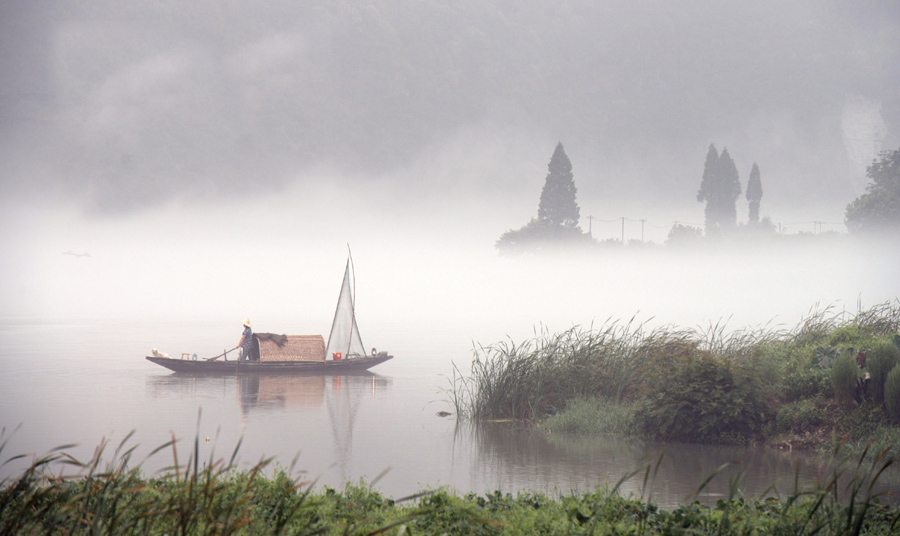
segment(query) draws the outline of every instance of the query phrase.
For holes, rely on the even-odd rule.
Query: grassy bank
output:
[[[864,470],[860,463],[849,463],[814,490],[796,490],[789,495],[757,499],[739,497],[740,480],[731,481],[731,496],[707,507],[695,501],[671,510],[658,508],[650,497],[620,496],[615,485],[590,492],[552,496],[540,493],[460,495],[446,489],[430,490],[397,500],[384,496],[367,484],[348,485],[342,492],[295,479],[289,469],[270,467],[267,459],[250,470],[238,471],[222,460],[199,463],[197,445],[182,467],[172,440],[156,451],[173,450],[173,467],[159,476],[143,477],[138,468],[127,469],[132,450],[119,445],[110,462],[100,463],[105,444],[98,447],[94,459],[81,463],[65,453],[65,447],[33,461],[21,475],[0,481],[0,534],[41,534],[80,535],[109,534],[234,534],[247,535],[282,534],[647,534],[696,534],[889,535],[899,529],[900,508],[883,505],[868,485],[893,462],[882,456]],[[58,475],[61,463],[78,474],[64,478]],[[649,476],[653,467],[649,465],[641,470]]]
[[[560,334],[543,333],[521,344],[510,341],[476,349],[469,374],[455,370],[449,397],[459,417],[476,421],[507,419],[540,422],[554,430],[588,433],[614,433],[658,439],[714,443],[766,443],[787,448],[820,448],[829,451],[839,444],[857,454],[874,440],[881,451],[900,443],[900,300],[850,314],[827,308],[813,311],[792,329],[765,328],[728,331],[722,323],[698,330],[668,326],[649,329],[645,323],[608,321],[600,327],[574,328]],[[861,350],[869,356],[863,367],[857,366],[856,355]]]

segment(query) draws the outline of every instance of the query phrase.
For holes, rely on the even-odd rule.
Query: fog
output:
[[[862,242],[843,236],[809,235],[806,239],[752,247],[747,252],[738,247],[680,251],[667,247],[644,249],[634,245],[578,255],[500,257],[492,246],[509,215],[492,213],[489,206],[469,206],[464,224],[456,221],[455,211],[434,206],[396,205],[343,195],[341,190],[316,192],[292,189],[244,203],[225,203],[213,209],[193,209],[172,205],[117,220],[85,219],[76,210],[8,210],[3,217],[4,228],[26,230],[7,245],[14,254],[3,263],[3,314],[41,318],[148,319],[148,329],[158,320],[218,322],[236,332],[239,320],[249,316],[257,330],[287,333],[328,333],[350,244],[356,273],[358,318],[366,345],[396,348],[430,337],[437,343],[466,348],[473,342],[489,344],[511,337],[519,342],[540,330],[557,331],[615,320],[700,328],[720,321],[735,330],[747,327],[792,328],[813,309],[831,306],[835,312],[851,312],[900,297],[900,279],[886,244]],[[64,252],[89,253],[89,257],[64,256]],[[159,333],[161,347],[167,334]]]
[[[728,147],[745,186],[753,162],[762,170],[762,213],[787,232],[841,231],[845,205],[865,190],[865,168],[879,152],[900,146],[900,7],[896,2],[757,2],[732,6],[705,0],[674,2],[266,2],[162,2],[144,6],[105,2],[11,2],[0,5],[0,156],[2,257],[0,315],[252,320],[259,330],[327,334],[349,243],[357,270],[357,303],[365,340],[410,330],[485,342],[618,318],[693,326],[726,319],[735,329],[773,322],[792,326],[815,304],[851,310],[900,297],[900,278],[893,250],[844,237],[741,252],[627,251],[578,257],[502,259],[492,247],[501,234],[535,217],[549,157],[560,140],[572,162],[584,229],[596,237],[663,242],[674,221],[702,226],[703,206],[695,200],[707,146]],[[747,220],[744,197],[738,200],[738,220]]]

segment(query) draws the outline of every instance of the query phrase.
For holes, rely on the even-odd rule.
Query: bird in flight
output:
[[[69,255],[73,256],[77,258],[84,257],[91,257],[89,253],[76,253],[70,250],[69,251],[65,251],[62,255]]]

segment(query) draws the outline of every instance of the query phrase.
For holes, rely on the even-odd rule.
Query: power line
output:
[[[646,226],[655,229],[664,229],[679,225],[702,229],[706,226],[700,223],[675,220],[670,224],[645,218],[635,218],[624,216],[617,217],[612,219],[601,219],[595,216],[589,215],[587,217],[589,221],[589,233],[593,238],[593,223],[619,223],[619,237],[624,246],[625,240],[625,222],[641,222],[641,242],[646,241]],[[835,221],[813,220],[805,220],[807,221],[777,222],[777,232],[780,234],[787,232],[788,228],[800,228],[806,226],[811,226],[813,234],[820,234],[825,230],[825,226],[844,226],[844,222]]]

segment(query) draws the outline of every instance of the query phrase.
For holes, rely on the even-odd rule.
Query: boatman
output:
[[[241,347],[241,355],[240,360],[250,360],[251,358],[252,341],[253,341],[252,331],[249,319],[245,319],[242,323],[244,328],[241,338],[236,348]]]

